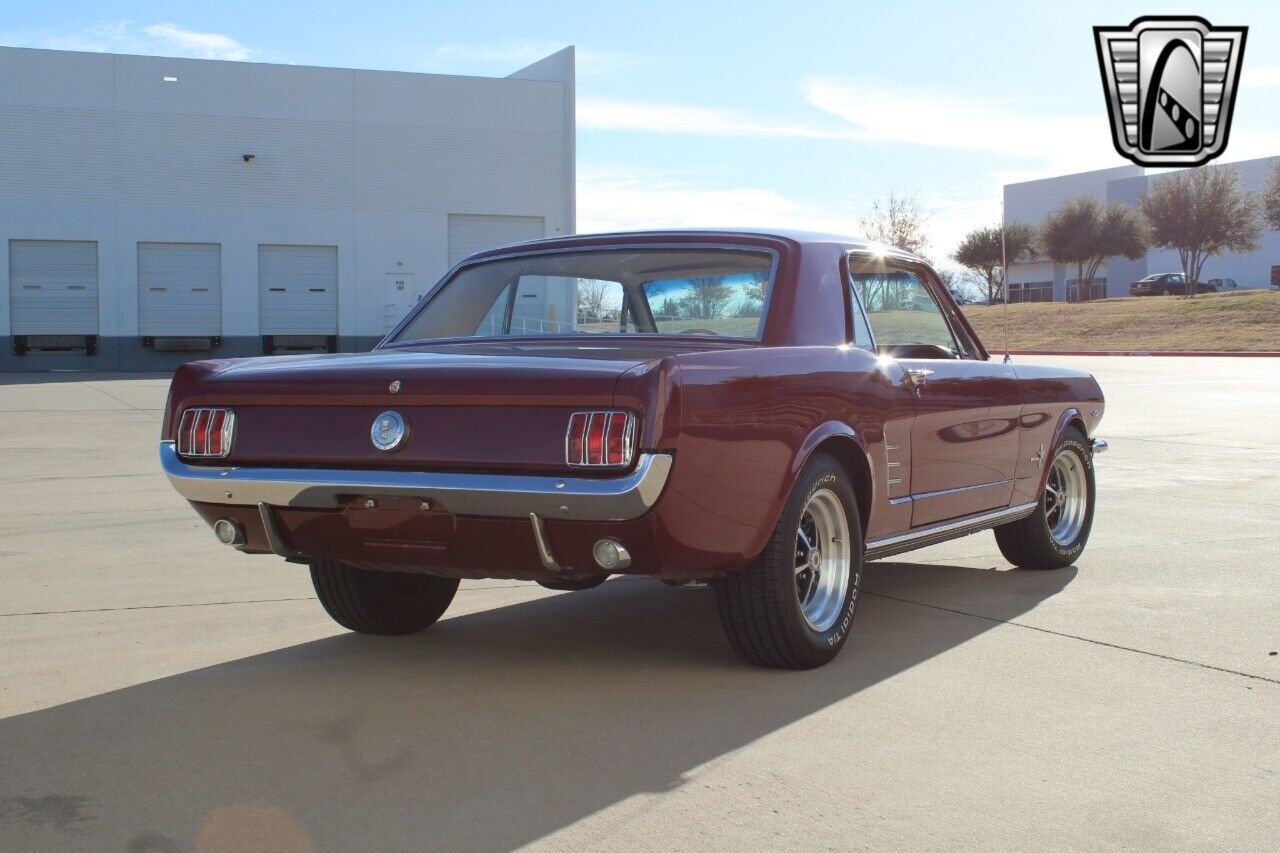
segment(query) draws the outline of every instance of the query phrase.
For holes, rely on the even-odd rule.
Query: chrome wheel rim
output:
[[[795,554],[795,580],[797,596],[804,619],[813,630],[823,632],[835,624],[842,610],[848,588],[852,561],[852,550],[847,520],[843,506],[836,494],[828,489],[820,489],[811,496],[802,513],[796,535]]]
[[[1087,479],[1083,462],[1073,451],[1065,449],[1057,454],[1050,470],[1044,496],[1046,521],[1052,538],[1061,546],[1068,547],[1074,544],[1083,527],[1087,509],[1088,498]]]

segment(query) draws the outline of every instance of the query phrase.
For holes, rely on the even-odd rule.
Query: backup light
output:
[[[566,463],[575,467],[623,467],[630,464],[633,453],[635,418],[631,413],[619,411],[594,411],[590,412],[576,412],[571,415],[566,435]]]
[[[180,420],[177,435],[177,449],[180,456],[210,458],[222,458],[229,454],[234,434],[235,418],[233,410],[218,408],[191,408],[185,410]]]

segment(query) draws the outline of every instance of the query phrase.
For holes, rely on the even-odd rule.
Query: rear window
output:
[[[393,340],[397,342],[459,337],[554,336],[603,334],[678,335],[759,338],[772,281],[773,257],[768,251],[689,247],[685,248],[594,250],[537,254],[482,262],[462,268],[419,308]]]

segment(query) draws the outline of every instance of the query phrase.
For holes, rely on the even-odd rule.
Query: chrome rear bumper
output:
[[[186,499],[201,503],[290,507],[333,508],[345,497],[408,497],[436,502],[454,514],[528,519],[530,513],[547,518],[602,521],[622,521],[636,518],[652,508],[665,485],[673,462],[670,454],[642,453],[633,472],[611,479],[537,476],[370,470],[192,466],[180,460],[173,441],[161,441],[159,448],[160,463],[171,484]]]

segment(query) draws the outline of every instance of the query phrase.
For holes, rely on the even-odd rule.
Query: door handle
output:
[[[919,368],[911,368],[906,370],[907,376],[912,385],[917,388],[927,383],[929,377],[935,372],[931,369]]]

